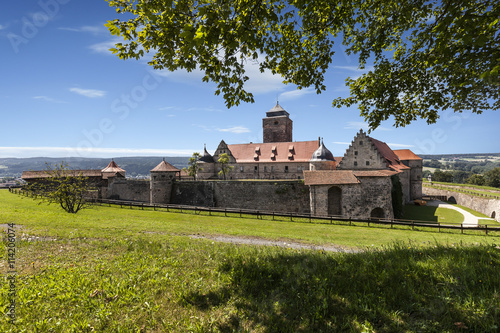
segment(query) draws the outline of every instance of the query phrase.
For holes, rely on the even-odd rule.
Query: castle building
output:
[[[221,154],[228,154],[231,169],[228,179],[303,179],[310,189],[310,210],[313,215],[393,218],[393,192],[395,186],[400,186],[404,203],[422,197],[422,159],[409,150],[393,150],[385,143],[369,136],[362,130],[357,133],[343,157],[334,157],[321,140],[293,142],[293,124],[288,112],[278,104],[268,111],[263,119],[263,143],[229,144],[222,140],[213,155],[209,154],[205,147],[203,156],[199,160],[202,170],[198,175],[198,179],[217,179],[220,166],[217,162]]]
[[[228,145],[223,139],[220,143],[212,156],[204,148],[204,154],[199,160],[202,171],[198,173],[198,179],[218,179],[218,174],[220,167],[217,162],[221,154],[227,154],[229,158],[229,164],[232,168],[228,179],[303,179],[303,171],[309,170],[312,158],[314,167],[322,170],[335,168],[335,161],[332,155],[320,140],[293,142],[292,137],[292,121],[289,117],[289,113],[278,104],[265,114],[267,115],[263,120],[263,143],[232,144]]]

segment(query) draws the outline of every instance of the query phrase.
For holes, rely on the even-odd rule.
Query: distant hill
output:
[[[67,163],[71,169],[102,169],[108,165],[111,159],[107,158],[83,158],[79,157],[61,158],[56,158],[37,157],[33,158],[0,158],[0,177],[20,177],[23,171],[36,170],[44,170],[47,163],[53,166],[63,162]],[[114,160],[119,166],[125,170],[128,177],[133,177],[139,175],[148,176],[151,169],[152,169],[162,161],[163,157],[144,157],[122,157],[114,158]],[[180,169],[187,167],[188,163],[190,157],[166,157],[165,159],[167,162]]]
[[[479,159],[500,158],[500,153],[467,153],[465,154],[434,154],[430,155],[420,154],[418,155],[423,159],[435,159],[437,160],[446,158],[449,159]]]

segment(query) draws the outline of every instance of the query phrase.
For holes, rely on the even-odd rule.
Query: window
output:
[[[258,166],[254,166],[254,172],[258,172]]]
[[[274,166],[271,166],[271,172],[274,172]]]
[[[242,166],[240,166],[240,172],[244,172],[244,167]]]
[[[363,141],[361,141],[360,140],[359,145],[363,145]]]
[[[354,166],[357,166],[358,165],[357,161],[354,161]]]
[[[267,172],[267,166],[264,166],[264,172]]]
[[[289,169],[288,170],[288,166],[285,166],[285,171],[283,172],[288,173]]]
[[[354,155],[358,156],[356,155],[358,155],[358,151],[354,151]]]
[[[369,166],[370,164],[370,162],[368,161],[366,161],[366,165]]]

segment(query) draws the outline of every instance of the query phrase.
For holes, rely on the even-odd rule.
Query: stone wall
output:
[[[500,222],[500,200],[496,199],[491,199],[483,198],[476,196],[470,195],[463,193],[427,187],[423,187],[424,195],[443,195],[447,196],[448,200],[452,197],[456,200],[457,204],[467,207],[484,214],[495,219],[496,221]]]
[[[184,182],[175,182],[174,185],[171,203],[176,204],[182,204],[198,206],[217,207],[249,209],[266,211],[285,212],[308,213],[310,208],[309,201],[309,187],[298,181],[281,181],[277,182],[269,181],[186,181]]]
[[[363,177],[360,184],[332,185],[327,185],[311,186],[311,210],[314,215],[328,216],[333,215],[340,215],[345,217],[362,218],[370,218],[373,210],[378,208],[382,209],[385,218],[393,218],[392,199],[391,193],[392,185],[390,177]],[[329,190],[331,197],[333,187],[340,188],[340,214],[329,214],[328,207],[333,205],[329,201]]]
[[[106,199],[112,199],[132,201],[150,202],[150,182],[141,180],[116,179],[108,184],[108,187],[106,193]]]

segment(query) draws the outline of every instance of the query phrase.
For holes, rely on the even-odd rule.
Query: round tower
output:
[[[180,170],[168,163],[163,158],[163,161],[150,171],[150,202],[153,204],[157,203],[162,204],[166,204],[170,203],[171,196],[173,185],[176,179],[176,175],[180,173]]]
[[[325,146],[322,139],[318,148],[312,155],[310,162],[310,171],[329,170],[334,170],[336,167],[336,162],[333,155]]]

